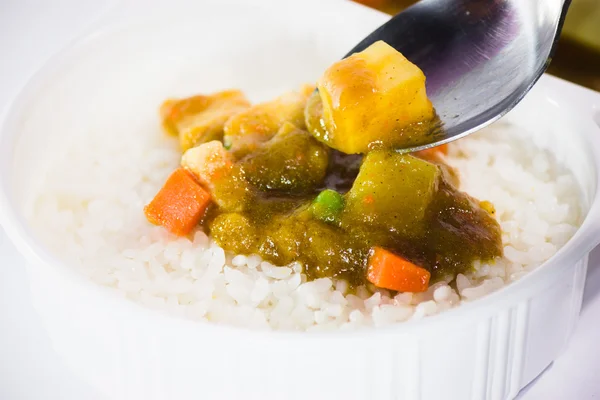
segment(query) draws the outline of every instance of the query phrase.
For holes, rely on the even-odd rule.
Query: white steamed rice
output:
[[[574,233],[580,221],[579,190],[574,177],[557,163],[548,152],[535,148],[514,126],[496,125],[451,145],[448,161],[461,172],[461,189],[480,199],[493,202],[503,231],[504,257],[491,264],[476,263],[476,273],[458,276],[455,283],[438,282],[423,294],[402,293],[393,297],[385,290],[371,292],[364,287],[355,294],[346,294],[346,283],[323,278],[307,283],[300,265],[275,266],[254,255],[235,255],[226,253],[201,231],[195,233],[193,241],[169,235],[163,228],[153,226],[146,221],[142,210],[178,164],[180,155],[177,140],[166,138],[158,129],[127,136],[111,137],[109,132],[88,136],[73,142],[68,154],[48,170],[44,186],[35,202],[32,223],[49,247],[73,266],[98,283],[111,287],[128,298],[153,308],[192,319],[256,328],[309,330],[381,326],[435,314],[481,297],[518,279],[550,258]]]

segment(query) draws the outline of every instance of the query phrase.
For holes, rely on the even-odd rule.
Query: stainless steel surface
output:
[[[524,96],[547,68],[571,0],[422,0],[394,17],[359,43],[348,55],[361,51],[377,40],[384,40],[421,68],[427,77],[427,91],[443,124],[443,132],[430,136],[427,143],[409,150],[417,150],[448,142],[476,131],[496,120],[513,108]]]

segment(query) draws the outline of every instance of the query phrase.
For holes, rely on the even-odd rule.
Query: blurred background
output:
[[[548,70],[549,73],[578,84],[600,92],[600,0],[572,0],[559,43],[554,57]],[[417,0],[353,0],[355,1],[391,14],[395,14],[417,2]]]

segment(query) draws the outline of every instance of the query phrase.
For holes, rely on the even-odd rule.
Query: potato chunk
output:
[[[365,153],[370,149],[380,147],[396,147],[415,142],[430,130],[423,128],[420,123],[429,122],[434,118],[434,109],[426,94],[425,77],[421,70],[393,48],[382,41],[378,41],[366,49],[332,65],[326,71],[318,83],[319,94],[322,105],[322,116],[320,120],[325,130],[310,130],[320,140],[340,151],[351,154],[358,153]],[[307,115],[307,124],[310,128],[310,115]]]
[[[365,225],[374,230],[380,230],[405,237],[418,237],[424,233],[425,223],[425,213],[437,190],[441,177],[441,172],[438,166],[421,159],[408,155],[404,155],[391,151],[372,151],[366,155],[357,177],[346,198],[346,206],[342,215],[342,224],[347,227],[358,225]]]
[[[304,115],[304,110],[308,97],[315,87],[308,85],[304,85],[299,92],[290,92],[283,95],[274,100],[256,105],[236,115],[227,122],[224,128],[224,142],[236,155],[241,156],[256,149],[259,144],[272,138],[285,122],[290,122],[301,129],[305,128]]]
[[[199,95],[183,99],[165,101],[161,107],[160,112],[162,118],[163,126],[168,133],[179,136],[182,152],[202,143],[214,140],[222,140],[224,125],[230,117],[243,111],[250,107],[250,103],[242,92],[237,90],[229,90],[215,93],[209,96]]]

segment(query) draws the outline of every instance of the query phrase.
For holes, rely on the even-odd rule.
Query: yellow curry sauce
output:
[[[493,206],[487,202],[480,202],[457,190],[458,178],[455,172],[443,163],[443,156],[431,151],[411,155],[394,150],[428,133],[436,122],[434,110],[425,93],[425,78],[420,70],[387,44],[378,42],[364,51],[332,65],[318,83],[318,91],[307,87],[269,102],[251,106],[238,91],[229,91],[166,102],[162,110],[163,122],[170,132],[178,135],[185,151],[181,164],[211,196],[207,207],[197,207],[198,224],[223,248],[237,254],[257,254],[278,266],[301,261],[307,280],[324,277],[347,280],[352,288],[368,283],[369,260],[375,249],[384,249],[390,257],[400,259],[387,274],[400,280],[406,271],[427,271],[425,286],[382,286],[391,290],[424,291],[429,280],[447,279],[471,270],[474,260],[492,260],[502,254],[501,230],[493,215]],[[161,217],[168,218],[168,212],[178,213],[163,206]]]

